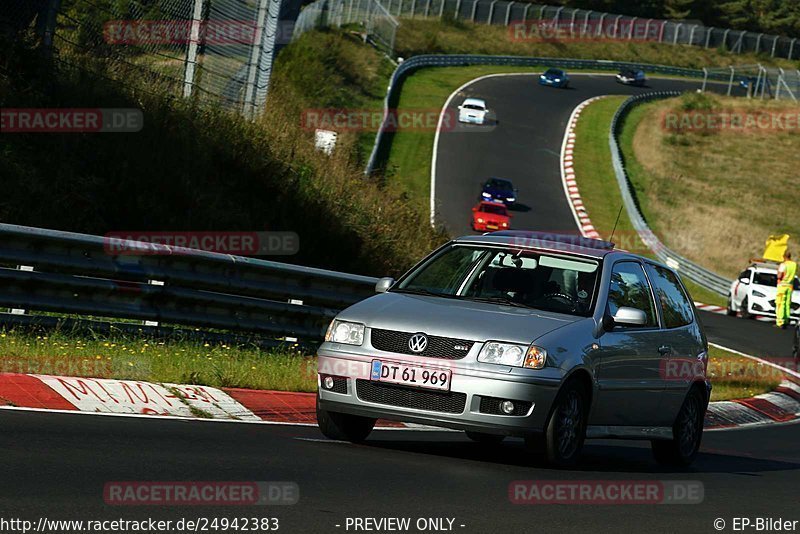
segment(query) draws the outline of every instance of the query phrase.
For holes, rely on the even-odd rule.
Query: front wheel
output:
[[[330,439],[358,443],[364,441],[371,432],[377,420],[364,417],[328,411],[320,408],[319,397],[317,397],[316,404],[316,414],[318,425],[323,435]]]
[[[686,398],[673,427],[673,440],[655,440],[651,442],[654,458],[659,464],[685,468],[693,462],[699,450],[703,432],[704,414],[704,399],[701,393],[695,388],[690,391]]]
[[[585,438],[588,404],[585,391],[577,382],[573,381],[566,384],[557,397],[543,436],[538,439],[530,439],[528,443],[529,447],[536,448],[543,447],[548,461],[551,465],[558,467],[568,467],[576,464],[580,455]]]
[[[737,312],[733,309],[733,304],[732,299],[729,298],[727,302],[726,311],[726,315],[731,316],[736,316]]]
[[[741,317],[745,319],[752,319],[753,317],[749,310],[749,304],[748,299],[749,298],[745,297],[741,305]]]

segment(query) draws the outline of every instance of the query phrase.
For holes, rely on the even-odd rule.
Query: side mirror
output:
[[[394,278],[388,277],[384,277],[379,279],[375,286],[375,293],[385,293],[395,282]]]
[[[644,326],[647,322],[647,316],[644,311],[630,307],[620,307],[614,316],[606,315],[603,319],[603,326],[606,331],[610,331],[616,326]]]

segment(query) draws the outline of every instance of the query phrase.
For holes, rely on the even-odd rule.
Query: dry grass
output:
[[[778,387],[783,378],[782,372],[774,367],[763,364],[755,360],[732,353],[716,347],[709,347],[710,358],[707,373],[713,387],[711,401],[717,401],[748,398],[771,391]]]
[[[800,137],[797,130],[785,132],[744,131],[727,128],[706,132],[671,133],[663,127],[663,113],[708,112],[757,113],[764,110],[800,112],[800,108],[777,102],[751,101],[707,95],[691,95],[649,104],[634,111],[627,121],[623,135],[623,149],[628,157],[628,167],[641,204],[649,223],[670,247],[713,270],[734,277],[750,257],[762,255],[766,238],[771,234],[784,232],[800,238],[800,221],[795,214],[799,197],[797,186],[797,171],[800,160]]]

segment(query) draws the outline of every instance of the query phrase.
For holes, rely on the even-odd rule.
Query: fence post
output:
[[[184,78],[183,95],[186,99],[192,95],[197,61],[197,54],[200,37],[200,28],[202,23],[202,19],[205,0],[194,0],[191,29],[184,70]]]
[[[735,75],[735,70],[733,66],[730,66],[731,74],[728,87],[727,96],[731,96],[733,83]]]
[[[259,0],[256,21],[255,43],[251,46],[250,59],[248,66],[248,75],[246,85],[244,103],[243,101],[245,115],[249,117],[253,116],[255,109],[255,99],[256,81],[258,69],[258,65],[261,55],[262,42],[267,11],[267,3],[271,0]]]
[[[493,17],[495,6],[498,0],[493,0],[490,5],[489,14],[488,12],[487,21],[487,25],[491,25]]]
[[[570,21],[570,36],[574,38],[574,32],[575,20],[577,13],[578,9],[573,9],[572,11],[572,15]]]
[[[601,36],[605,30],[604,23],[607,13],[602,13],[601,17],[600,18],[598,28],[594,33],[594,37]]]
[[[771,57],[775,57],[776,48],[778,39],[779,39],[779,36],[775,36],[773,40],[773,43],[771,51]]]
[[[619,39],[619,22],[622,16],[623,15],[618,15],[614,23],[614,39]]]
[[[427,0],[425,10],[424,15],[427,19],[429,16],[429,15],[431,3],[432,0]]]
[[[558,23],[560,19],[560,15],[564,8],[564,6],[562,6],[557,9],[557,10],[553,20],[554,20],[555,23]]]
[[[760,50],[760,45],[763,35],[763,33],[760,33],[757,38],[756,41],[755,53],[757,54]]]
[[[512,6],[516,3],[514,1],[510,1],[507,7],[507,11],[505,17],[505,26],[509,25],[511,10]]]
[[[706,90],[708,75],[708,71],[705,67],[702,69],[704,74],[702,87],[701,91],[703,92],[707,91]]]
[[[666,21],[661,21],[661,25],[659,31],[659,42],[663,44],[664,32],[666,24]]]
[[[673,41],[673,46],[676,46],[678,38],[680,27],[681,29],[682,23],[678,23],[676,27],[675,28],[675,33]]]
[[[445,6],[445,0],[441,0],[440,7],[439,11],[438,18],[441,19],[443,15],[443,11]]]
[[[592,12],[594,11],[587,11],[587,12],[584,18],[584,24],[581,33],[581,37],[583,37],[588,33],[589,27],[589,18]]]
[[[471,22],[475,23],[475,18],[477,9],[477,5],[479,0],[474,0],[473,3],[471,15]]]
[[[528,11],[532,4],[528,3],[525,8],[524,10],[523,17],[523,22],[526,22],[527,20]]]
[[[61,6],[61,0],[50,0],[46,15],[46,19],[42,33],[42,43],[44,48],[50,53],[52,50],[57,21],[57,16]]]
[[[633,36],[634,27],[637,19],[639,18],[634,16],[630,23],[629,31],[628,36],[628,40],[632,40]]]
[[[457,0],[456,8],[455,11],[454,15],[454,19],[458,19],[458,16],[460,12],[460,8],[461,6],[462,0]]]
[[[705,44],[705,48],[708,49],[710,44],[710,41],[713,29],[714,29],[712,26],[711,28],[707,28],[706,40]]]
[[[417,0],[411,0],[411,7],[410,18],[414,18],[416,4]]]
[[[694,43],[694,35],[697,28],[697,24],[693,25],[691,30],[690,32],[689,41],[688,45],[693,45]]]
[[[793,38],[790,43],[790,45],[788,55],[788,59],[790,60],[792,59],[792,55],[795,43],[797,40],[797,38]]]

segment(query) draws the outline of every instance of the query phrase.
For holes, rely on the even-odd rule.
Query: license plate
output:
[[[451,370],[433,368],[402,363],[373,360],[371,370],[371,380],[418,387],[449,391],[451,382]]]
[[[497,225],[487,224],[487,228],[490,229],[498,229],[498,227]]]

